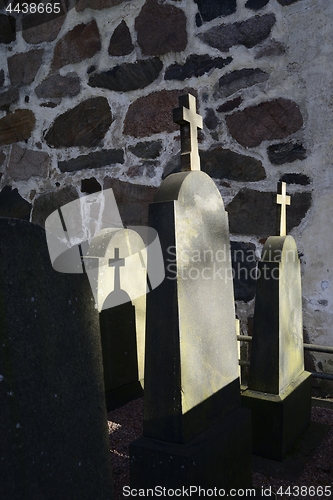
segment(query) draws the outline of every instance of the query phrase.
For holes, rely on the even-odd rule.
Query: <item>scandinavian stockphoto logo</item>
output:
[[[157,232],[152,228],[144,226],[130,226],[124,227],[119,212],[112,188],[101,192],[87,195],[62,206],[48,217],[45,222],[47,244],[52,265],[55,270],[64,273],[87,273],[96,304],[99,311],[133,300],[146,294],[158,286],[165,279],[164,265],[161,247]]]

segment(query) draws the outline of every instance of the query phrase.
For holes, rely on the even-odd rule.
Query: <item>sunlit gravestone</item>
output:
[[[270,236],[264,246],[261,260],[258,267],[258,277],[255,304],[252,345],[248,388],[242,395],[242,405],[252,410],[253,451],[255,454],[278,460],[282,460],[295,444],[297,440],[310,423],[311,411],[311,374],[304,369],[303,333],[302,322],[302,301],[300,264],[295,240],[290,235],[286,236],[286,205],[290,205],[290,197],[286,195],[286,184],[281,183],[281,193],[277,195],[277,203],[281,205],[280,236]]]
[[[145,381],[143,437],[131,444],[131,486],[137,488],[161,486],[178,487],[193,485],[205,487],[237,488],[251,486],[251,437],[249,412],[241,408],[234,302],[228,223],[228,219],[221,196],[212,179],[200,170],[200,162],[197,145],[197,128],[202,127],[202,119],[196,112],[195,98],[189,94],[179,99],[180,107],[174,110],[174,120],[181,125],[181,172],[169,176],[161,184],[154,203],[149,207],[149,225],[158,232],[164,257],[166,277],[161,285],[147,296],[147,320],[145,366]]]

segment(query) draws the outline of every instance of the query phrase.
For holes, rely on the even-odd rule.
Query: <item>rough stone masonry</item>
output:
[[[0,175],[0,216],[18,217],[42,225],[49,214],[63,204],[86,194],[108,187],[113,187],[124,224],[147,224],[147,205],[153,199],[160,180],[178,167],[180,146],[170,110],[177,106],[178,96],[188,90],[197,96],[205,125],[199,137],[202,170],[212,176],[225,201],[229,217],[233,250],[243,250],[242,269],[253,270],[265,239],[275,232],[275,209],[273,201],[277,180],[286,181],[293,198],[288,227],[299,248],[302,268],[305,336],[307,340],[332,345],[331,325],[333,312],[332,261],[331,201],[332,169],[331,151],[332,107],[329,97],[332,86],[330,27],[333,16],[333,5],[323,0],[133,0],[80,0],[59,15],[32,12],[21,19],[0,7]],[[234,283],[242,334],[250,331],[253,312],[254,282],[244,271]],[[333,372],[333,361],[323,354],[316,354],[316,369]]]

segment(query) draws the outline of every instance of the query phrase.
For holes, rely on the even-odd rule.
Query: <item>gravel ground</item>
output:
[[[323,498],[333,498],[333,409],[312,407],[312,421],[330,426],[320,445],[315,449],[314,453],[308,460],[300,474],[294,481],[284,479],[273,474],[269,475],[257,472],[253,472],[253,486],[258,488],[271,486],[273,491],[278,491],[281,486],[285,494],[279,494],[277,498],[281,500],[291,500],[296,499],[311,500]],[[123,499],[122,490],[123,486],[129,485],[129,457],[128,444],[142,435],[143,407],[143,399],[140,398],[108,414],[108,422],[110,437],[110,447],[115,488],[115,500]],[[322,495],[320,489],[309,489],[310,485],[315,488],[328,486],[332,492],[331,496],[325,495],[325,489]],[[297,495],[297,487],[301,488]],[[290,491],[286,490],[290,485]]]

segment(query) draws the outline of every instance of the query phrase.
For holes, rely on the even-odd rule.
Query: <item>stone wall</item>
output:
[[[0,216],[18,217],[43,225],[46,217],[56,208],[80,196],[109,187],[113,188],[125,224],[147,224],[147,204],[152,200],[163,177],[177,170],[179,163],[179,127],[172,122],[172,109],[178,105],[178,96],[189,90],[198,97],[198,110],[204,118],[204,129],[198,134],[202,169],[214,179],[223,196],[229,215],[233,251],[241,249],[248,258],[242,264],[244,275],[236,283],[237,310],[244,334],[251,329],[255,281],[244,276],[254,268],[266,236],[277,233],[275,195],[278,180],[286,181],[293,204],[288,209],[288,231],[297,239],[302,265],[306,339],[316,343],[333,345],[332,318],[333,313],[331,208],[333,175],[331,158],[332,86],[330,27],[333,20],[333,5],[324,0],[79,0],[58,15],[37,13],[21,18],[2,9],[0,21]],[[332,360],[326,355],[317,355],[316,368],[333,372]]]

